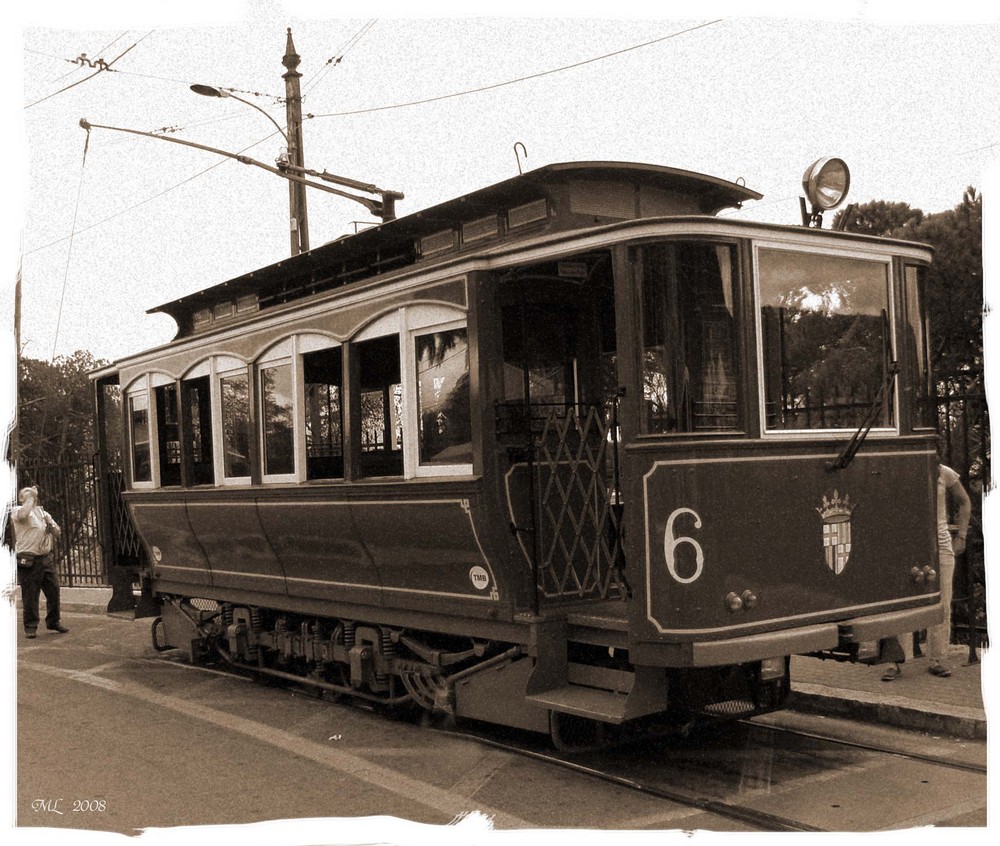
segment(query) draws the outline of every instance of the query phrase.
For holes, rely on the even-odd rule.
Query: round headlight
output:
[[[826,157],[815,162],[807,168],[803,176],[803,188],[809,201],[815,209],[826,210],[836,207],[845,199],[850,186],[850,172],[845,162],[841,159],[833,157]]]

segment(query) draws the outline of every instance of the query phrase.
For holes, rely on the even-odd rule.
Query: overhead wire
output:
[[[353,48],[361,39],[374,25],[378,20],[374,18],[366,22],[358,32],[338,51],[325,62],[322,69],[306,84],[304,94],[307,93],[317,85],[329,72],[334,67],[340,63],[349,50]]]
[[[206,174],[227,162],[226,158],[215,163],[171,186],[147,198],[122,209],[117,212],[79,229],[74,228],[75,234],[80,234],[103,225],[125,214],[143,206],[165,195]],[[72,235],[56,239],[27,251],[23,255],[30,255],[58,245],[72,238]],[[278,132],[271,132],[270,134],[247,146],[240,150],[241,154],[246,152],[274,137]]]
[[[53,83],[58,82],[68,77],[82,68],[82,64],[79,63],[79,59],[64,59],[62,60],[79,66],[74,69],[52,80]],[[121,32],[118,36],[106,45],[96,52],[100,56],[113,45],[127,34],[127,30]],[[84,57],[87,54],[81,54],[80,58]]]
[[[112,70],[112,65],[123,57],[156,30],[151,30],[145,35],[109,62],[105,63],[102,67],[98,67],[95,72],[25,106],[25,110],[46,101],[91,79],[105,71]]]
[[[652,40],[570,64],[546,70],[501,82],[479,87],[417,100],[362,109],[320,114],[309,114],[309,118],[322,118],[348,116],[416,106],[488,91],[540,78],[584,66],[648,47],[721,22],[726,19],[716,19],[681,30]]]
[[[73,247],[76,225],[82,192],[87,154],[89,147],[89,131],[88,133],[84,149],[77,195],[69,239],[69,247],[67,253],[62,283],[53,342],[52,353],[49,360],[54,361],[59,338],[59,333],[61,325],[61,319],[65,297]]]

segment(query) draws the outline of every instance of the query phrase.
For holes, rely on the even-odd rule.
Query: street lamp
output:
[[[203,96],[234,99],[251,107],[265,115],[282,136],[286,144],[286,155],[277,160],[278,167],[284,171],[289,165],[298,172],[304,170],[302,138],[301,96],[299,82],[301,75],[297,70],[301,57],[295,52],[290,27],[287,31],[286,53],[282,60],[285,72],[287,133],[268,112],[253,103],[227,91],[207,85],[195,84],[190,86],[192,91]],[[289,194],[291,254],[294,256],[309,250],[309,245],[305,186],[298,181],[289,181]]]
[[[288,136],[284,129],[280,126],[268,112],[254,103],[222,89],[200,84],[191,84],[190,89],[195,93],[204,96],[220,98],[229,98],[234,99],[251,107],[262,113],[273,124],[288,144]]]

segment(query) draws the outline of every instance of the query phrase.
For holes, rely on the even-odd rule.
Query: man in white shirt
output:
[[[941,623],[927,630],[927,648],[930,661],[927,671],[937,677],[946,678],[951,676],[951,671],[944,663],[950,642],[951,626],[951,611],[955,557],[964,553],[967,533],[971,517],[971,501],[956,471],[939,462],[937,486],[937,532],[939,563],[939,581],[944,618]],[[901,675],[902,654],[897,640],[887,653],[894,664],[886,669],[882,677],[882,681],[892,681]],[[948,508],[949,500],[955,504],[957,530],[953,540],[948,519]]]
[[[19,505],[11,511],[11,519],[15,535],[15,550],[18,578],[21,587],[24,631],[27,638],[32,639],[36,637],[39,620],[39,596],[42,592],[46,599],[46,628],[57,633],[65,633],[69,630],[62,624],[60,618],[60,590],[58,577],[52,552],[55,541],[60,536],[60,528],[53,519],[38,503],[38,487],[25,487],[19,493]]]

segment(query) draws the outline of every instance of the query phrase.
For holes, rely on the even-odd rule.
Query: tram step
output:
[[[620,724],[626,719],[626,703],[629,696],[625,694],[576,685],[565,686],[527,696],[527,700],[546,708],[560,712],[597,719],[611,723]]]

